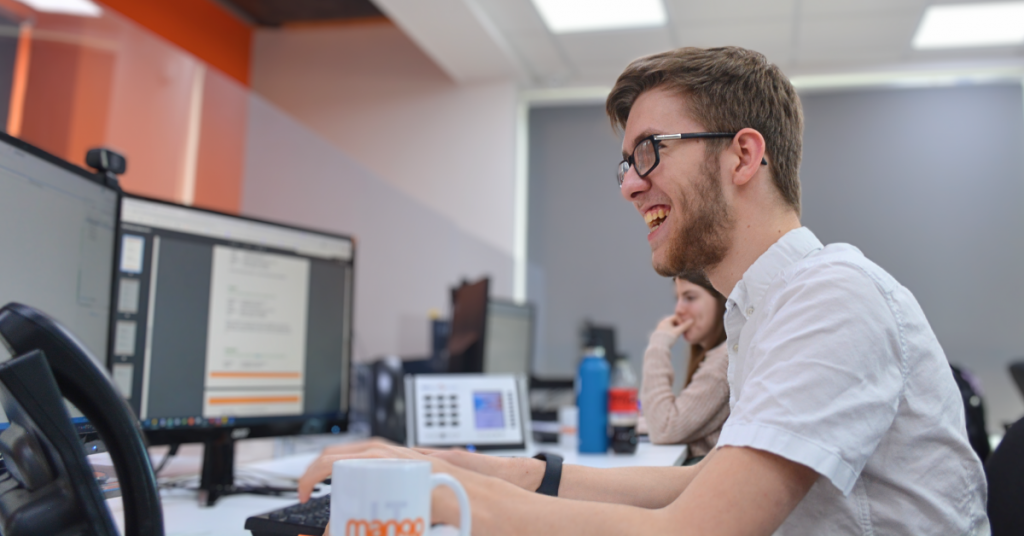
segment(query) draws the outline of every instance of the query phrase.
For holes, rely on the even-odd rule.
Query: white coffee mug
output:
[[[471,518],[469,501],[464,489],[456,479],[446,473],[431,474],[431,465],[429,461],[396,459],[357,459],[334,461],[331,488],[330,536],[426,536],[431,528],[431,492],[437,485],[447,485],[454,491],[458,499],[460,511],[460,536],[471,536]]]

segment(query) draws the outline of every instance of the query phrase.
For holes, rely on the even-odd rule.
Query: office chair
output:
[[[1022,395],[1024,395],[1024,361],[1018,361],[1010,364],[1009,368],[1012,376],[1016,384]]]
[[[988,513],[993,536],[1007,536],[1024,534],[1024,508],[1020,508],[1024,501],[1024,418],[1011,426],[1001,442],[985,464],[985,469],[988,482]]]
[[[972,377],[966,372],[954,365],[950,365],[954,378],[959,389],[964,403],[965,415],[965,421],[969,442],[981,461],[985,462],[990,454],[990,445],[986,428],[984,404],[980,395],[975,388],[976,382],[972,383]]]

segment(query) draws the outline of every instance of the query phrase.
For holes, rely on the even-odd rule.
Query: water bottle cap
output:
[[[589,347],[585,348],[584,353],[584,357],[592,357],[605,358],[605,348],[598,346],[593,347]]]

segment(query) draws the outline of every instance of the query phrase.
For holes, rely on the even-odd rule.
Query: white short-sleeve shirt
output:
[[[729,357],[730,414],[717,446],[742,446],[767,451],[814,469],[821,476],[776,534],[938,534],[959,535],[990,534],[986,511],[987,492],[983,466],[967,442],[963,403],[943,351],[913,295],[854,247],[846,244],[823,246],[810,230],[801,227],[786,234],[751,266],[729,296],[725,319]]]

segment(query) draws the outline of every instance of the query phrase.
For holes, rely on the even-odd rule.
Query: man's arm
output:
[[[564,466],[558,494],[560,498],[623,504],[647,508],[658,508],[666,506],[675,500],[693,479],[704,463],[713,456],[714,451],[702,463],[691,467],[637,467],[602,469],[568,464]],[[445,449],[413,448],[415,452],[444,460],[456,466],[478,473],[502,479],[530,492],[539,488],[547,465],[544,461],[522,457],[499,457],[456,449]],[[337,445],[324,449],[323,456],[348,456],[357,455],[377,446],[399,447],[388,441],[375,438],[371,441]]]
[[[434,456],[395,447],[374,447],[361,453],[323,456],[313,464],[300,482],[300,496],[307,499],[313,484],[328,476],[333,460],[363,457],[413,457],[433,461],[435,471],[448,473],[461,481],[471,499],[474,528],[483,534],[528,534],[541,533],[603,535],[670,533],[681,535],[701,535],[710,533],[726,535],[769,535],[780,525],[806,494],[819,476],[813,470],[769,453],[748,448],[724,447],[706,461],[682,494],[666,507],[654,509],[551,497],[530,492],[509,482],[455,466]],[[434,493],[433,520],[450,524],[458,524],[458,507],[453,495],[446,489]],[[582,486],[587,477],[608,472],[596,470],[564,474],[563,485]],[[590,482],[617,489],[621,485],[612,481]]]
[[[597,468],[566,464],[563,468],[558,494],[559,498],[622,504],[648,508],[658,508],[666,506],[674,501],[699,472],[699,466],[685,467],[653,467]],[[483,474],[503,479],[527,491],[535,491],[540,485],[546,466],[545,462],[531,458],[503,458],[456,450],[438,451],[423,450],[422,452],[441,458],[455,465]]]

